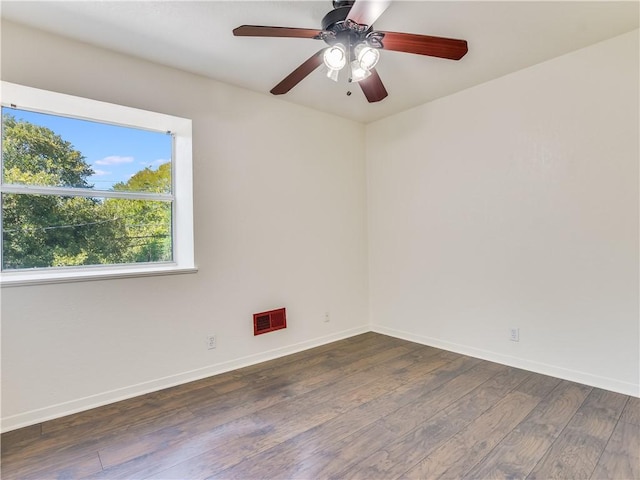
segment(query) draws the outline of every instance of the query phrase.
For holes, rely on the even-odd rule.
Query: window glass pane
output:
[[[59,187],[92,188],[99,190],[109,190],[164,193],[171,193],[172,136],[165,133],[145,130],[22,110],[13,108],[2,107],[2,143],[3,165],[2,176],[4,183]]]
[[[160,262],[172,260],[172,202],[93,197],[81,197],[2,193],[3,237],[2,262],[3,270],[68,266]]]

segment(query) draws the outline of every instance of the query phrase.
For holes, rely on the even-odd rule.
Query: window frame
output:
[[[54,115],[160,132],[169,132],[173,135],[172,190],[171,195],[139,192],[115,192],[106,190],[5,184],[0,177],[0,193],[47,194],[100,197],[172,201],[172,238],[173,260],[167,262],[51,267],[0,271],[0,287],[47,283],[58,283],[115,278],[125,278],[152,275],[162,275],[197,272],[194,260],[192,161],[192,120],[184,118],[40,89],[2,81],[0,85],[0,105]],[[0,235],[0,255],[3,250],[3,235]]]

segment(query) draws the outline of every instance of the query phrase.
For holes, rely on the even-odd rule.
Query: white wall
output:
[[[3,431],[78,410],[319,344],[368,330],[364,126],[272,98],[9,23],[2,22],[2,80],[193,119],[195,239],[197,274],[2,289],[2,419]],[[253,337],[252,313],[282,306],[287,307],[288,329],[257,337]],[[207,351],[204,338],[214,332],[218,337],[217,350]],[[330,312],[330,323],[323,323],[325,310]]]
[[[639,193],[638,30],[371,124],[366,131],[369,216],[370,304],[373,330],[634,395],[640,395],[639,377],[638,208]],[[520,327],[520,343],[508,341],[509,327]]]

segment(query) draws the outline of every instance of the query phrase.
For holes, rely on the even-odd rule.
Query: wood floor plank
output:
[[[190,408],[199,416],[178,432],[171,428],[164,432],[156,432],[149,438],[140,438],[129,444],[121,443],[99,450],[105,469],[154,451],[168,442],[172,445],[178,445],[181,440],[192,442],[194,435],[202,434],[209,437],[216,427],[236,421],[233,425],[241,431],[248,421],[246,417],[262,410],[271,408],[280,403],[290,401],[298,396],[316,390],[316,387],[336,381],[336,371],[319,372],[313,369],[309,369],[313,376],[298,376],[293,373],[288,379],[253,390],[243,391],[241,395],[236,393],[201,402],[199,406]],[[370,357],[369,361],[389,362],[395,356],[401,356],[411,350],[406,345],[381,351]],[[353,366],[362,360],[354,357],[349,365]],[[344,367],[341,372],[347,373],[350,368]]]
[[[42,434],[42,424],[36,424],[2,434],[2,438],[1,447],[3,452],[7,452],[14,447],[20,448],[24,443],[36,441],[40,439]]]
[[[590,393],[583,405],[582,408],[591,410],[596,414],[604,416],[611,416],[616,418],[620,418],[622,413],[626,407],[630,396],[598,388],[594,388]]]
[[[611,437],[591,477],[594,480],[599,480],[640,479],[640,426],[630,423],[619,421],[615,428]]]
[[[60,462],[72,463],[96,454],[100,448],[118,442],[126,443],[131,440],[170,427],[175,428],[194,418],[193,414],[184,407],[170,412],[164,412],[144,422],[139,422],[131,416],[131,424],[128,430],[112,430],[105,433],[97,433],[95,437],[85,438],[79,438],[75,443],[64,434],[51,434],[43,435],[41,442],[23,445],[21,449],[14,450],[9,454],[2,454],[2,461],[3,467],[10,466],[19,470],[28,468],[37,463],[39,471],[55,470]],[[101,472],[101,468],[94,473]]]
[[[311,457],[324,448],[334,445],[350,435],[363,429],[378,420],[392,413],[401,407],[424,396],[425,392],[447,382],[447,374],[451,378],[477,364],[474,360],[458,356],[456,361],[447,360],[448,355],[444,352],[436,357],[431,357],[429,362],[420,363],[419,368],[410,369],[416,377],[408,377],[403,385],[387,393],[383,396],[366,403],[272,448],[246,459],[232,467],[219,473],[216,477],[230,479],[262,478],[263,475],[278,475],[282,478],[302,478],[302,471],[312,466],[304,464],[304,459]],[[269,465],[271,469],[265,471],[265,465]],[[438,369],[438,374],[429,373]]]
[[[2,478],[7,479],[34,480],[42,480],[51,478],[60,479],[75,479],[84,477],[102,471],[102,466],[97,452],[76,456],[62,456],[56,459],[50,459],[46,462],[33,461],[28,465],[19,465],[7,465],[3,461],[2,472]]]
[[[468,479],[522,479],[526,478],[568,423],[582,404],[592,389],[586,386],[561,380],[551,392],[544,396],[542,400],[530,414],[517,426],[477,465],[464,476]]]
[[[594,471],[598,461],[618,421],[627,400],[627,396],[599,389],[593,389],[583,404],[578,410],[564,430],[527,478],[532,479],[589,479]]]
[[[407,353],[418,347],[414,344],[406,344],[383,349],[376,349],[369,355],[362,355],[363,351],[352,352],[350,355],[343,357],[341,361],[334,363],[328,361],[306,368],[302,368],[298,365],[293,365],[289,368],[280,370],[278,377],[274,377],[265,382],[255,383],[243,390],[227,396],[213,396],[208,399],[204,399],[191,407],[195,415],[210,415],[224,411],[228,411],[234,418],[264,408],[254,402],[272,403],[263,392],[278,391],[283,395],[281,399],[277,401],[310,391],[334,380],[337,374],[348,375],[371,362],[384,361]],[[246,411],[239,409],[238,405],[245,405]]]
[[[77,443],[83,443],[86,449],[97,448],[96,444],[102,446],[111,438],[120,438],[133,435],[142,435],[161,428],[174,425],[196,417],[184,406],[190,402],[197,402],[202,394],[206,399],[216,395],[215,391],[208,388],[193,389],[192,384],[186,384],[184,393],[172,392],[179,387],[172,388],[169,394],[165,390],[127,400],[41,424],[45,431],[28,451],[45,459],[47,455],[58,455],[68,449],[77,450]],[[5,442],[5,434],[2,438],[3,457],[9,460],[13,454],[21,455],[26,446],[24,442],[19,444]],[[224,392],[229,380],[223,380],[222,383]],[[58,422],[54,427],[44,428],[52,422]],[[228,379],[228,375],[222,374],[223,379]]]
[[[318,392],[318,399],[307,398],[297,405],[280,405],[272,411],[262,411],[252,417],[264,425],[263,430],[255,431],[227,440],[217,448],[210,449],[198,456],[159,473],[162,478],[170,479],[193,478],[206,478],[221,470],[237,464],[246,458],[273,447],[334,418],[345,411],[382,395],[388,387],[372,378],[366,383],[356,383],[351,390],[347,390],[342,394],[329,391]]]
[[[368,463],[374,460],[369,455],[376,451],[384,452],[391,439],[400,438],[419,427],[426,421],[496,375],[507,370],[507,367],[500,366],[488,363],[482,363],[460,374],[416,401],[406,405],[368,427],[351,435],[319,452],[318,458],[314,463],[298,473],[301,478],[314,478],[343,477],[353,466],[366,459]]]
[[[83,438],[94,438],[100,434],[107,434],[114,431],[127,431],[137,424],[145,424],[153,422],[157,419],[172,413],[184,407],[184,400],[180,398],[162,400],[146,399],[134,407],[129,407],[117,413],[110,412],[104,415],[100,410],[92,420],[84,420],[80,423],[63,428],[52,430],[46,430],[43,434],[43,438],[53,438],[53,434],[60,431],[64,431],[70,441],[74,443]],[[58,442],[56,448],[61,447]]]
[[[539,398],[516,391],[508,394],[497,403],[449,440],[436,449],[420,462],[405,473],[402,478],[418,479],[425,478],[459,479],[470,470],[500,442],[517,424],[521,422],[540,401]]]
[[[394,433],[405,433],[421,425],[426,420],[455,402],[492,378],[497,375],[512,373],[517,376],[523,372],[505,366],[486,362],[482,362],[452,379],[434,391],[429,392],[428,398],[413,402],[403,407],[392,414],[385,417],[382,421],[385,428]]]
[[[521,370],[510,368],[505,371],[484,382],[417,426],[417,428],[394,432],[395,438],[358,461],[350,460],[348,468],[338,474],[340,476],[367,479],[377,479],[396,478],[453,437],[473,422],[529,377],[529,373]],[[523,396],[530,397],[525,394],[518,393]]]
[[[169,410],[173,407],[165,403],[171,400],[193,394],[196,390],[205,389],[209,395],[217,390],[217,385],[226,385],[230,382],[237,384],[240,380],[237,374],[231,373],[213,376],[208,379],[188,383],[179,387],[175,387],[121,401],[101,407],[97,416],[95,409],[67,416],[41,423],[43,434],[53,433],[64,430],[69,433],[69,429],[74,429],[74,436],[81,435],[83,431],[95,429],[96,425],[96,418],[102,419],[110,418],[108,423],[110,427],[117,428],[117,420],[130,413],[136,417],[145,410],[151,410],[148,406]]]
[[[352,355],[356,352],[370,351],[383,345],[388,348],[404,345],[400,341],[388,342],[374,334],[367,333],[308,350],[281,357],[235,370],[236,374],[255,382],[261,378],[269,379],[279,375],[284,371],[291,371],[308,368],[331,359],[338,359]]]
[[[621,421],[632,424],[636,425],[640,425],[640,397],[630,397],[624,409],[621,417]]]
[[[2,434],[2,477],[9,479],[167,479],[317,479],[334,478],[389,479],[401,476],[480,479],[489,478],[638,478],[638,399],[521,370],[374,333],[367,333],[298,353],[8,433]]]
[[[561,383],[561,379],[535,373],[531,373],[530,377],[524,382],[516,387],[516,390],[525,394],[543,399]]]

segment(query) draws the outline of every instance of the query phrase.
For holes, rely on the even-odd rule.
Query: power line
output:
[[[92,222],[83,223],[79,224],[70,224],[53,226],[39,227],[22,227],[15,229],[4,229],[3,231],[7,233],[15,232],[36,231],[41,230],[45,231],[50,230],[68,228],[75,228],[79,227],[95,225],[104,224],[121,220],[120,218],[114,218],[114,219]]]
[[[23,232],[44,231],[68,228],[74,228],[97,225],[120,221],[122,221],[122,218],[116,217],[116,218],[100,221],[75,224],[71,224],[37,227],[22,227],[14,229],[4,229],[3,232],[8,233]],[[150,223],[146,224],[142,223],[143,224],[125,224],[124,227],[129,228],[145,228],[164,227],[168,227],[168,225],[161,223]]]

